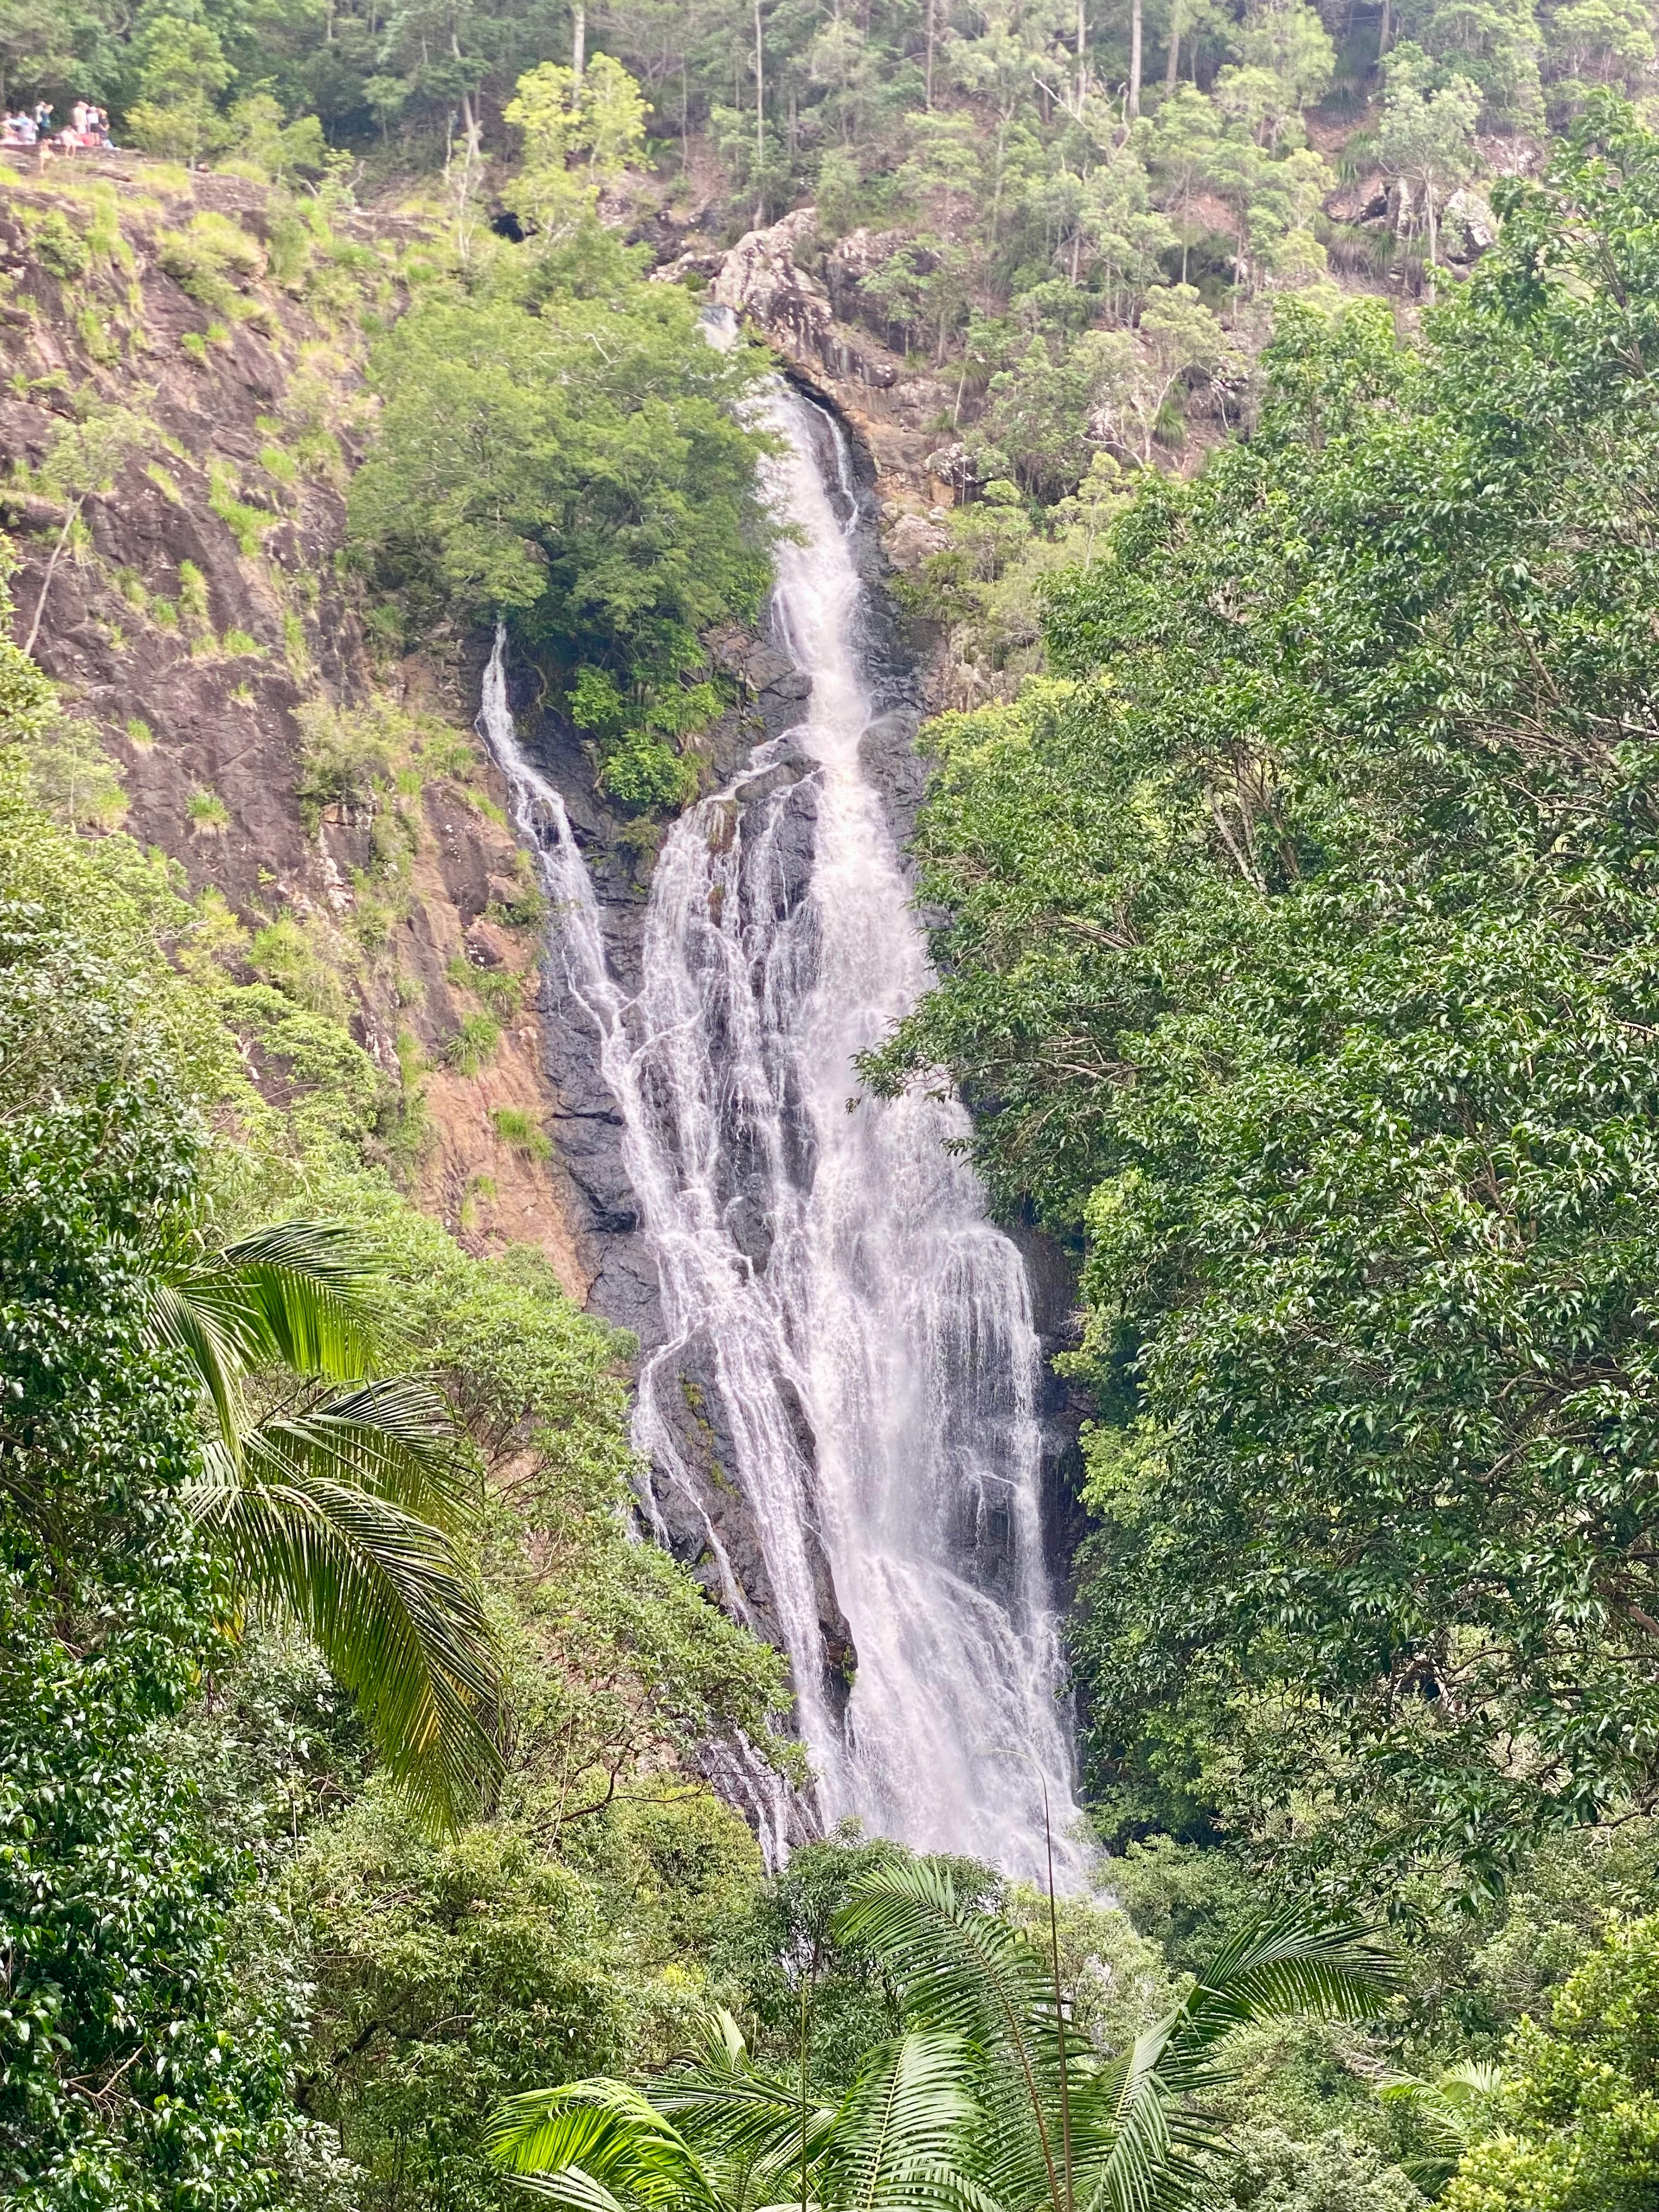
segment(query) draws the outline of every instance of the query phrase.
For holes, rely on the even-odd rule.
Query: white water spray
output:
[[[854,1056],[883,1039],[930,981],[896,848],[860,752],[873,711],[854,638],[860,587],[849,539],[857,516],[838,428],[834,492],[816,459],[809,404],[780,387],[766,411],[784,449],[767,465],[774,507],[798,534],[778,548],[775,608],[781,631],[812,689],[802,725],[760,747],[732,789],[689,809],[666,836],[652,882],[639,994],[623,994],[608,969],[595,894],[558,793],[522,755],[507,705],[501,635],[485,676],[480,725],[512,788],[518,827],[539,849],[555,946],[623,1122],[623,1159],[658,1267],[665,1340],[641,1373],[635,1441],[665,1480],[695,1502],[697,1486],[682,1456],[684,1363],[695,1340],[717,1390],[735,1479],[756,1528],[814,1774],[810,1811],[825,1829],[850,1814],[913,1846],[969,1853],[1028,1879],[1043,1876],[1045,1791],[1062,1879],[1078,1877],[1071,1765],[1039,1527],[1039,1353],[1019,1255],[986,1218],[983,1191],[958,1149],[969,1129],[961,1109],[914,1094],[890,1103],[859,1097]],[[823,1564],[857,1650],[850,1700],[825,1662]],[[730,1607],[750,1615],[745,1594],[698,1504]],[[770,1851],[781,1850],[789,1807],[772,1788]],[[757,1761],[744,1794],[766,1795]]]

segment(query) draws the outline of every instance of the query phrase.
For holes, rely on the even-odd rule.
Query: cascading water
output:
[[[732,789],[689,809],[669,831],[653,872],[638,993],[624,993],[608,967],[598,902],[559,794],[522,755],[507,708],[501,635],[486,675],[480,724],[512,788],[518,824],[540,851],[555,947],[623,1122],[623,1155],[657,1267],[665,1335],[640,1375],[635,1442],[682,1504],[698,1496],[684,1447],[688,1354],[720,1398],[720,1431],[763,1552],[772,1627],[792,1659],[799,1727],[815,1770],[808,1812],[825,1829],[849,1815],[914,1846],[969,1853],[1025,1877],[1043,1872],[1045,1791],[1061,1873],[1077,1875],[1070,1760],[1039,1529],[1039,1353],[1020,1257],[986,1218],[983,1192],[959,1150],[969,1127],[961,1109],[915,1093],[890,1103],[858,1097],[854,1055],[883,1038],[930,980],[895,843],[860,753],[873,711],[855,640],[860,589],[851,540],[859,517],[840,430],[781,386],[766,405],[781,449],[768,464],[774,507],[796,533],[778,547],[775,620],[811,692],[800,726],[758,747]],[[756,1762],[743,1792],[769,1812],[771,1850],[781,1850],[792,1808]],[[694,1505],[732,1608],[754,1616],[708,1513]],[[857,1668],[848,1687],[827,1618],[849,1629]],[[819,466],[813,429],[828,427],[835,483]]]

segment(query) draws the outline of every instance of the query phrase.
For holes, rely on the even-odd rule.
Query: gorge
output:
[[[701,1570],[722,1604],[787,1651],[814,1782],[798,1797],[738,1747],[720,1778],[757,1817],[769,1857],[849,1818],[920,1849],[955,1850],[1038,1880],[1049,1852],[1076,1878],[1070,1755],[1058,1701],[1061,1672],[1041,1532],[1040,1355],[1020,1255],[988,1221],[959,1106],[917,1091],[891,1103],[863,1097],[854,1065],[927,988],[927,969],[895,836],[863,750],[882,703],[869,673],[857,539],[871,527],[842,429],[822,407],[779,380],[763,399],[769,501],[784,525],[770,623],[810,686],[799,723],[759,742],[734,779],[672,824],[653,872],[635,990],[619,984],[601,910],[562,797],[520,747],[507,698],[504,629],[486,672],[480,726],[513,791],[519,829],[537,842],[550,905],[551,989],[591,1050],[622,1122],[622,1154],[657,1278],[633,1427],[651,1474],[645,1509],[660,1540]]]
[[[103,12],[40,0],[52,52],[0,35],[10,98],[108,101],[118,144],[0,170],[0,2198],[27,2212],[507,2212],[522,2191],[610,2212],[1652,2212],[1659,2112],[1659,1417],[1658,143],[1651,16],[1517,2],[1474,30],[1431,0],[1228,0],[1217,10],[731,9],[617,0],[571,37],[562,0],[483,0],[431,49],[409,10]]]

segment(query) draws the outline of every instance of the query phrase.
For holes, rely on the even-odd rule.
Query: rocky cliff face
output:
[[[0,393],[0,522],[15,549],[17,618],[79,724],[119,776],[71,810],[88,826],[122,827],[178,864],[232,973],[343,1018],[385,1085],[385,1157],[471,1249],[537,1244],[574,1296],[652,1346],[661,1340],[656,1279],[590,1023],[544,944],[532,866],[507,824],[505,790],[475,731],[481,645],[391,663],[371,650],[343,567],[346,484],[373,416],[362,376],[366,325],[398,306],[404,236],[383,221],[342,216],[296,241],[258,185],[144,166],[103,179],[0,169],[0,315],[11,377]],[[866,743],[900,840],[907,837],[924,781],[914,749],[926,653],[881,588],[884,534],[898,556],[950,487],[927,469],[942,394],[842,316],[881,241],[843,240],[825,282],[800,269],[811,210],[749,238],[711,271],[713,296],[759,321],[805,389],[836,407],[854,434],[860,556],[872,584],[868,659],[883,706]],[[723,1470],[734,1456],[695,1342],[681,1360],[676,1442],[699,1477],[695,1508],[659,1484],[649,1501],[672,1548],[761,1632],[781,1642],[757,1530]],[[611,969],[625,988],[637,981],[656,832],[609,809],[576,734],[542,708],[534,671],[508,666],[525,746],[562,790],[599,896]],[[739,702],[704,738],[706,787],[732,785],[732,811],[781,802],[805,881],[812,839],[810,763],[788,753],[745,783],[740,771],[755,744],[800,720],[808,686],[778,635],[733,633],[711,641]],[[818,1562],[826,1685],[844,1702],[854,1657],[827,1566]],[[250,1060],[271,1096],[290,1105],[306,1079],[251,1040]],[[720,1587],[710,1530],[739,1587]]]
[[[907,363],[873,332],[880,319],[862,295],[865,282],[888,260],[907,234],[858,228],[821,253],[817,247],[817,211],[808,205],[744,236],[726,253],[688,252],[664,266],[665,279],[699,274],[708,279],[710,297],[757,328],[790,364],[801,384],[827,401],[854,434],[868,461],[884,548],[900,567],[908,564],[902,539],[895,546],[894,529],[954,504],[963,488],[960,446],[949,428],[954,395],[947,383]]]
[[[373,661],[342,579],[345,484],[370,414],[361,374],[366,321],[398,293],[399,228],[350,216],[302,226],[258,184],[161,167],[38,176],[21,164],[0,169],[0,316],[8,376],[0,392],[0,520],[15,553],[18,629],[58,684],[82,748],[90,736],[116,771],[60,796],[84,825],[121,826],[171,858],[216,922],[215,939],[231,972],[343,1018],[384,1079],[386,1149],[422,1201],[475,1249],[526,1241],[544,1250],[572,1293],[585,1296],[599,1262],[545,1137],[543,1020],[532,988],[540,947],[535,896],[472,719],[464,671],[435,655],[392,666]],[[259,1061],[261,1080],[289,1103],[295,1072]]]

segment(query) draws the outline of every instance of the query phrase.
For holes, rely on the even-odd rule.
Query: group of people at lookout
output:
[[[52,150],[67,155],[80,151],[114,151],[106,110],[82,99],[75,102],[68,125],[58,130],[53,126],[54,108],[42,99],[31,108],[22,106],[0,118],[0,143]]]

